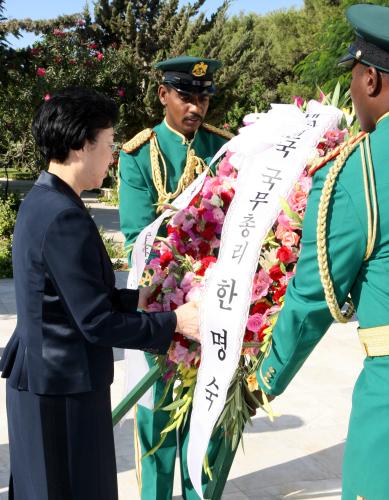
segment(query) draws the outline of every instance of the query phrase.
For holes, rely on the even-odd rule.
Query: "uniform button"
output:
[[[276,370],[272,367],[270,367],[269,370],[271,374],[275,374],[276,372]]]

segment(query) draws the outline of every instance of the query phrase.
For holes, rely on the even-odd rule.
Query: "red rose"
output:
[[[209,255],[211,249],[210,244],[205,241],[201,241],[199,245],[199,250],[200,256],[205,256]]]
[[[278,264],[274,265],[270,268],[269,273],[270,278],[274,281],[278,281],[283,277],[283,273]]]
[[[186,232],[180,228],[179,229],[179,238],[181,241],[185,241],[188,237],[189,236],[187,232]]]
[[[234,192],[232,191],[222,191],[220,195],[221,198],[223,202],[223,208],[228,208],[233,198],[234,194]]]
[[[173,341],[178,342],[179,342],[182,337],[182,335],[180,333],[176,332],[175,332],[173,336]]]
[[[280,303],[280,299],[285,295],[286,289],[286,285],[284,285],[279,288],[278,287],[274,293],[273,298],[273,299],[276,303]]]
[[[281,246],[277,251],[277,258],[282,262],[286,264],[290,262],[291,258],[293,257],[293,253],[291,249],[285,246]]]
[[[200,200],[201,198],[200,194],[195,195],[194,197],[191,201],[189,205],[191,206],[195,206]]]
[[[266,310],[270,308],[270,306],[265,302],[257,302],[252,308],[250,312],[250,315],[257,314],[255,313],[261,314],[263,315],[266,311]]]
[[[179,343],[184,347],[188,349],[189,349],[190,345],[191,345],[190,341],[186,338],[182,336],[181,336],[179,340]]]
[[[201,266],[199,270],[196,274],[200,276],[204,276],[206,270],[212,262],[213,263],[217,261],[216,257],[212,256],[208,256],[201,259]]]
[[[244,342],[252,342],[254,339],[254,333],[246,329],[244,337]]]
[[[192,247],[188,247],[187,249],[186,247],[185,253],[190,256],[194,259],[197,259],[197,251]]]
[[[168,251],[166,252],[160,256],[160,264],[162,269],[166,268],[168,265],[173,259],[173,253],[170,251]]]
[[[215,234],[216,224],[212,223],[206,223],[205,227],[203,231],[199,231],[200,236],[204,239],[208,241],[212,240]]]
[[[260,330],[258,332],[258,341],[261,342],[264,340],[265,335],[264,330],[269,327],[269,324],[266,324],[265,322],[265,324],[261,326]]]

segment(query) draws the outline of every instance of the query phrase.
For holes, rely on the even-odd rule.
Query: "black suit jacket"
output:
[[[17,326],[4,352],[0,365],[3,377],[8,378],[12,387],[21,390],[29,390],[38,394],[68,394],[103,389],[113,382],[113,360],[112,347],[142,349],[157,353],[165,353],[169,347],[176,325],[175,313],[140,313],[136,311],[138,296],[138,291],[116,289],[112,266],[95,224],[80,198],[69,186],[56,176],[47,172],[43,172],[21,205],[16,224],[13,243],[13,264],[17,311]]]

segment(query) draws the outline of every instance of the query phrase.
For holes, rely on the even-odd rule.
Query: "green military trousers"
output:
[[[381,357],[366,357],[364,364],[364,368],[357,381],[353,394],[353,400],[343,465],[343,477],[342,500],[389,500],[389,355]]]
[[[154,454],[145,458],[141,458],[159,442],[161,432],[168,422],[169,412],[158,410],[154,411],[137,404],[136,411],[136,416],[134,424],[136,457],[138,483],[142,500],[168,500],[172,499],[175,461],[178,445],[180,460],[182,492],[184,500],[196,500],[200,498],[195,491],[190,480],[187,467],[186,454],[189,437],[189,419],[178,436],[173,432],[169,433],[163,444]],[[216,457],[221,436],[217,434],[211,440],[208,449],[208,459],[211,467]],[[160,379],[154,384],[154,404],[156,405],[160,400],[164,391],[165,385],[164,380]],[[203,472],[203,490],[204,492],[209,479]],[[146,353],[147,360],[151,367],[154,362],[153,357]],[[172,390],[166,398],[166,405],[172,402]]]

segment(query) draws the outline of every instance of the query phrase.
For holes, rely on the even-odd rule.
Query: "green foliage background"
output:
[[[224,66],[215,76],[219,91],[212,101],[207,120],[218,126],[229,126],[233,131],[238,128],[244,115],[249,112],[267,110],[271,102],[293,102],[293,95],[302,95],[305,99],[318,97],[318,87],[328,93],[339,79],[343,94],[348,87],[350,75],[343,73],[336,63],[354,37],[344,15],[346,7],[354,2],[347,0],[305,0],[303,8],[277,11],[264,15],[251,14],[228,17],[227,10],[232,0],[220,0],[220,7],[209,16],[199,12],[207,0],[195,0],[179,8],[179,0],[96,0],[94,16],[86,8],[83,12],[50,20],[5,20],[3,14],[4,0],[0,0],[0,167],[17,168],[31,171],[35,174],[44,167],[35,149],[30,132],[30,124],[34,111],[43,101],[44,97],[65,86],[82,85],[93,87],[115,98],[120,106],[121,118],[116,130],[118,142],[126,141],[143,128],[154,124],[162,118],[162,109],[157,98],[157,89],[160,76],[153,67],[154,63],[164,58],[185,54],[219,58]],[[42,40],[31,47],[15,50],[6,43],[5,36],[10,33],[18,35],[22,29],[42,35]],[[375,0],[376,4],[389,5],[389,2]]]

